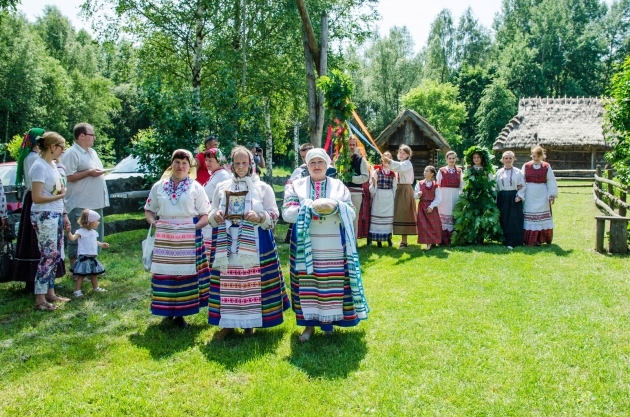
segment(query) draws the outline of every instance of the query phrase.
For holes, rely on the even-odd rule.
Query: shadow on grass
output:
[[[429,258],[445,259],[450,256],[451,248],[449,247],[437,246],[428,251],[424,249],[424,245],[413,244],[404,249],[399,249],[396,247],[391,248],[387,247],[381,248],[360,247],[359,252],[359,258],[362,266],[367,267],[380,262],[383,257],[394,258],[396,261],[394,265],[401,265],[412,260],[416,260],[421,257]]]
[[[176,353],[189,349],[195,345],[195,341],[198,335],[204,328],[200,326],[192,325],[185,329],[181,329],[177,327],[168,319],[161,319],[162,321],[150,324],[143,333],[135,333],[130,335],[129,339],[132,344],[141,348],[147,349],[153,359],[159,359],[171,356]]]
[[[286,331],[281,325],[270,329],[256,329],[254,335],[244,335],[241,330],[237,330],[235,334],[227,337],[223,340],[211,340],[205,345],[200,347],[200,350],[207,360],[218,363],[231,371],[248,362],[255,358],[270,354],[274,354]]]
[[[335,333],[328,337],[318,330],[313,335],[308,342],[299,342],[299,334],[292,334],[291,339],[291,354],[287,359],[292,365],[304,371],[309,377],[330,379],[347,378],[349,374],[358,370],[361,362],[367,354],[367,347],[364,330],[341,330],[335,327]]]
[[[561,256],[563,257],[571,255],[574,251],[573,249],[566,250],[556,244],[536,246],[522,246],[516,247],[512,250],[507,249],[507,247],[499,244],[485,244],[483,245],[458,246],[450,247],[450,250],[455,251],[469,253],[475,252],[496,254],[497,255],[501,255],[511,253],[516,253],[528,255],[537,255],[543,253],[552,253],[557,256]]]

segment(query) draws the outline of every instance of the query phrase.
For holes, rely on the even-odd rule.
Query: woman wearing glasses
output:
[[[35,161],[29,172],[32,183],[32,196],[31,221],[36,233],[41,257],[35,277],[35,286],[36,308],[43,311],[53,311],[58,307],[51,303],[57,301],[65,302],[70,299],[56,295],[54,288],[54,284],[58,263],[62,262],[64,216],[68,221],[64,208],[64,198],[66,194],[65,184],[55,162],[65,150],[65,139],[56,132],[46,132],[36,140],[40,151],[40,158]]]

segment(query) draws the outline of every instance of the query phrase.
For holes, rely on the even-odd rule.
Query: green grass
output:
[[[111,214],[103,217],[106,223],[109,222],[125,220],[132,220],[145,219],[145,215],[144,210],[142,211],[133,212],[125,213]]]
[[[170,328],[149,313],[150,275],[140,267],[140,242],[146,233],[142,230],[107,236],[112,248],[101,256],[109,275],[100,282],[109,292],[93,295],[85,284],[86,299],[71,302],[52,314],[33,311],[33,295],[23,295],[18,284],[0,284],[0,415],[15,416],[41,415],[226,416],[437,416],[591,416],[626,416],[630,407],[630,297],[627,257],[605,255],[594,252],[595,211],[589,188],[565,188],[553,209],[556,223],[554,245],[537,248],[518,248],[511,252],[499,245],[441,248],[426,252],[416,245],[404,250],[360,246],[366,292],[371,310],[369,319],[355,328],[342,330],[328,338],[317,332],[307,344],[300,344],[293,314],[287,311],[284,325],[245,337],[241,335],[221,342],[210,341],[217,328],[208,326],[203,312],[189,320],[193,326],[184,330]],[[70,295],[72,282],[62,278],[60,293]],[[287,244],[278,245],[287,276]],[[287,227],[280,226],[276,236],[283,237]]]

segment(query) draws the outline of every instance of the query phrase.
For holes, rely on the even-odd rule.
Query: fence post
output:
[[[612,169],[608,164],[607,167],[607,178],[612,181],[613,177],[613,173]],[[614,196],[614,186],[611,184],[607,184],[608,193]],[[615,202],[612,198],[609,202],[610,209],[611,208],[614,212],[615,208]]]
[[[596,248],[597,252],[604,252],[604,246],[605,226],[605,220],[603,219],[596,219]]]
[[[626,217],[627,211],[625,206],[621,205],[619,207],[619,215],[623,217]],[[625,191],[621,190],[620,191],[620,200],[624,203],[626,203],[626,195]]]

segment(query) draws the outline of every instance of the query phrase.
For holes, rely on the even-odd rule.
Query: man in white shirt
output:
[[[73,132],[75,140],[73,145],[61,156],[61,163],[65,165],[67,177],[67,191],[65,199],[65,206],[70,222],[73,234],[79,227],[77,221],[84,209],[90,209],[95,211],[103,218],[103,208],[109,206],[109,198],[104,176],[103,166],[97,154],[92,148],[96,137],[92,126],[87,123],[80,123],[74,126]],[[77,242],[70,242],[66,241],[71,265],[73,265],[77,257]],[[98,240],[102,242],[104,237],[104,222],[100,222],[97,231],[99,235]]]

